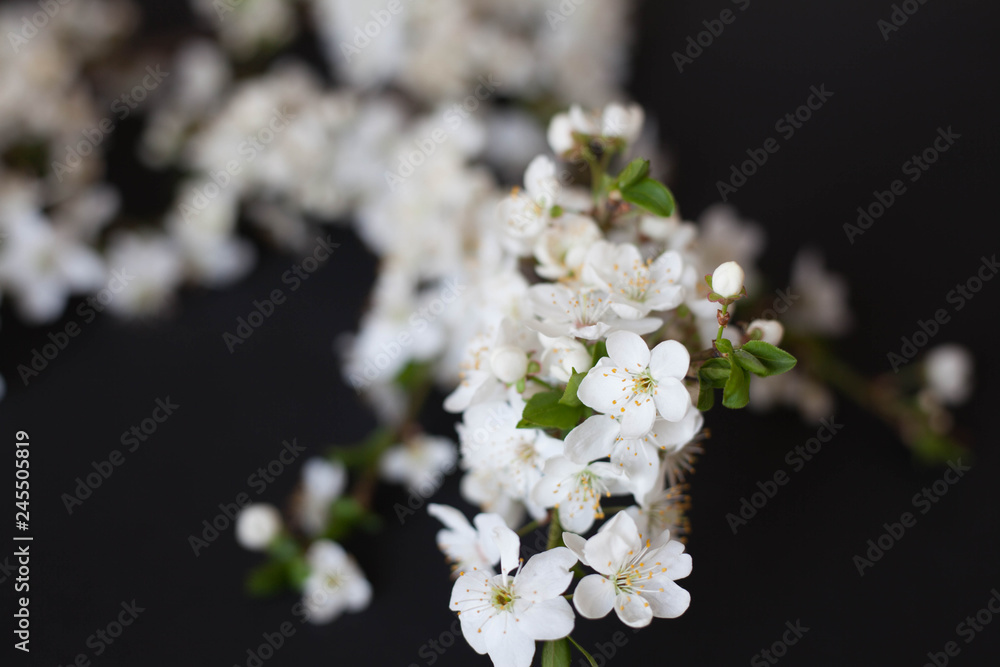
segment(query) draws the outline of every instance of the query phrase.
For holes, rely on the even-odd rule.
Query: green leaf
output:
[[[587,375],[587,373],[579,373],[574,371],[568,382],[566,389],[559,401],[560,404],[576,407],[583,405],[578,396],[578,392],[579,386],[582,381]]]
[[[764,368],[764,373],[752,371],[761,376],[769,376],[781,374],[790,370],[796,365],[797,361],[795,357],[787,352],[769,343],[761,341],[749,341],[740,348],[756,358]]]
[[[735,351],[733,358],[737,364],[747,371],[763,377],[767,375],[767,369],[759,359],[743,349]]]
[[[732,354],[734,350],[732,342],[725,338],[721,338],[715,341],[716,348],[722,353],[725,354]]]
[[[250,571],[245,586],[248,595],[255,597],[269,597],[289,588],[290,582],[289,571],[286,564],[278,561],[270,561]]]
[[[583,414],[583,405],[571,406],[560,403],[564,392],[558,391],[542,392],[531,397],[525,406],[522,419],[539,427],[548,428],[555,428],[566,431],[574,428],[579,422]]]
[[[724,388],[723,395],[723,406],[733,409],[739,409],[745,407],[749,401],[749,377],[740,366],[733,364],[731,368],[730,376]]]
[[[567,667],[571,665],[571,651],[569,643],[566,639],[562,639],[555,641],[548,641],[544,643],[542,654],[542,667]]]
[[[724,387],[730,375],[731,364],[728,359],[716,357],[708,360],[699,368],[699,379],[709,382],[711,387],[716,388],[720,388]]]
[[[368,521],[368,512],[357,499],[347,496],[338,499],[331,505],[329,518],[324,537],[334,541],[340,541],[348,535],[358,526]]]
[[[621,188],[622,197],[627,201],[636,205],[658,216],[667,217],[673,213],[675,207],[674,198],[666,186],[653,179],[646,177],[627,187]]]
[[[629,163],[618,176],[616,180],[619,188],[628,188],[648,176],[650,163],[649,160],[641,159],[636,159]]]
[[[409,391],[413,390],[426,381],[429,377],[432,371],[431,364],[426,362],[410,361],[397,375],[394,379],[395,383],[403,389]]]
[[[731,362],[724,358],[710,358],[699,369],[698,374],[700,386],[697,407],[701,411],[709,411],[714,405],[714,389],[724,387],[730,375],[731,369]]]

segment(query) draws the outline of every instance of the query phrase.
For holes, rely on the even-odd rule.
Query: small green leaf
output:
[[[658,216],[667,217],[672,215],[675,207],[674,198],[666,186],[653,179],[646,177],[627,187],[621,188],[622,198]]]
[[[724,388],[723,395],[723,405],[728,408],[735,409],[739,409],[745,407],[749,401],[749,383],[750,379],[740,366],[732,364],[730,376]]]
[[[759,376],[767,376],[767,369],[759,359],[743,349],[734,351],[734,361],[744,369]]]
[[[562,639],[555,641],[548,641],[544,643],[542,654],[542,667],[567,667],[571,665],[571,651],[569,643],[566,639]]]
[[[583,405],[578,396],[578,392],[579,386],[582,381],[587,375],[587,373],[577,373],[574,368],[573,374],[568,381],[566,389],[559,401],[560,404],[576,407]]]
[[[766,372],[757,374],[763,376],[768,376],[781,374],[790,370],[796,365],[797,361],[795,357],[787,352],[769,343],[761,341],[749,341],[741,348],[756,358],[764,368]]]
[[[522,419],[543,428],[555,428],[566,431],[574,428],[579,422],[583,414],[583,406],[571,406],[560,403],[564,392],[558,391],[542,392],[531,397],[525,406]]]
[[[649,171],[650,161],[643,159],[636,159],[629,163],[618,176],[616,181],[619,188],[627,188],[647,177]]]
[[[711,387],[716,388],[720,388],[724,387],[730,375],[731,364],[728,359],[716,357],[708,360],[699,368],[699,378],[709,382]]]
[[[721,338],[715,341],[716,348],[723,354],[732,354],[734,350],[732,342],[725,338]]]
[[[331,504],[328,525],[323,537],[335,541],[340,541],[352,532],[356,527],[367,522],[369,512],[362,506],[358,500],[349,496],[338,499]]]
[[[710,410],[714,405],[714,390],[712,386],[703,381],[700,384],[698,400],[696,406],[699,411],[706,412]]]

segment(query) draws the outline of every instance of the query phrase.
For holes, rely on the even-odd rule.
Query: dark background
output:
[[[375,588],[372,606],[326,627],[300,626],[291,613],[296,597],[250,602],[242,592],[244,574],[261,558],[236,546],[231,528],[195,558],[186,538],[244,490],[258,500],[282,503],[298,479],[298,464],[258,496],[247,486],[247,476],[276,457],[283,439],[296,438],[316,454],[328,443],[356,441],[374,422],[340,377],[330,345],[339,334],[355,329],[374,271],[374,261],[350,232],[336,228],[336,255],[231,356],[220,336],[275,286],[294,258],[266,252],[252,275],[228,292],[186,291],[176,316],[162,324],[124,324],[104,315],[91,324],[26,389],[15,370],[75,313],[49,328],[24,328],[3,303],[2,365],[9,393],[0,405],[0,430],[9,445],[20,428],[32,435],[31,665],[68,664],[82,651],[103,665],[246,665],[247,651],[288,619],[297,632],[267,665],[430,665],[430,639],[450,646],[447,569],[433,541],[438,524],[420,511],[399,527],[391,508],[406,496],[389,487],[378,501],[388,527],[377,539],[363,536],[349,542]],[[761,265],[775,284],[782,284],[795,251],[805,244],[822,248],[830,267],[848,277],[858,326],[837,348],[849,362],[870,373],[888,370],[887,354],[938,308],[949,308],[944,295],[999,249],[993,197],[998,176],[996,4],[983,2],[927,2],[886,43],[875,23],[892,12],[891,3],[855,0],[832,3],[752,2],[745,12],[723,0],[642,4],[630,91],[657,122],[677,164],[674,191],[689,219],[719,198],[715,183],[775,132],[774,122],[806,101],[810,86],[824,84],[835,95],[730,199],[744,215],[761,221],[770,241]],[[919,467],[886,427],[865,412],[841,401],[835,418],[845,428],[735,536],[724,517],[785,464],[785,453],[815,433],[787,411],[763,416],[714,410],[707,419],[714,435],[692,483],[694,574],[681,583],[692,592],[692,608],[678,621],[658,621],[617,650],[613,664],[745,665],[799,619],[810,631],[780,662],[799,665],[920,665],[949,641],[960,643],[953,665],[995,665],[1000,657],[1000,618],[965,645],[955,626],[984,607],[1000,580],[1000,489],[992,414],[998,399],[995,311],[1000,283],[989,283],[933,340],[967,344],[977,356],[978,393],[957,415],[978,456],[970,471],[862,578],[851,560],[912,506],[910,498],[944,473]],[[841,226],[900,174],[901,165],[950,125],[962,138],[866,233],[850,245]],[[71,515],[59,498],[119,445],[121,434],[151,414],[155,399],[169,397],[182,407]],[[128,164],[130,130],[123,128],[112,156],[112,179],[132,190],[126,202],[164,197]],[[670,57],[728,6],[737,18],[681,75]],[[116,618],[121,602],[134,600],[146,611],[96,659],[86,638]],[[174,2],[149,7],[146,35],[175,35],[189,20]],[[575,635],[590,650],[625,626],[614,620],[578,622]],[[459,639],[433,665],[488,664]],[[449,434],[454,418],[431,409],[427,419],[435,431]],[[5,623],[14,607],[11,576],[1,583]],[[457,502],[457,475],[435,500]]]

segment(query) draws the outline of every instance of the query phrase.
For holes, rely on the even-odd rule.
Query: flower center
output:
[[[633,393],[638,394],[652,394],[657,385],[656,381],[651,376],[647,368],[647,370],[640,374],[633,375]]]
[[[494,584],[492,588],[492,592],[490,601],[492,605],[498,612],[511,611],[512,602],[517,599],[511,585],[505,586],[500,586]]]

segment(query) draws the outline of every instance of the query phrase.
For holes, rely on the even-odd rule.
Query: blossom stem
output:
[[[550,513],[551,520],[548,538],[547,549],[552,549],[563,545],[562,538],[562,529],[558,515],[558,511],[553,510]]]
[[[535,376],[530,376],[528,379],[544,387],[549,390],[556,390],[553,386],[546,382]]]
[[[722,307],[720,319],[723,320],[725,319],[728,312],[728,304],[723,303]],[[724,331],[725,325],[721,323],[720,324],[716,338],[717,341],[722,339]]]
[[[517,531],[518,536],[522,537],[530,533],[546,523],[548,521],[538,520],[534,520],[527,524]]]

